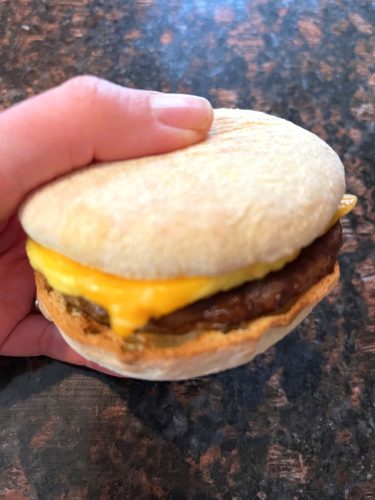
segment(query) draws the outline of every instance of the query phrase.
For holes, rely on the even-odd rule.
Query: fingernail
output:
[[[155,94],[150,94],[150,102],[153,113],[159,122],[165,125],[176,128],[194,130],[205,130],[211,125],[213,113],[211,105],[206,99],[195,96],[180,94]]]

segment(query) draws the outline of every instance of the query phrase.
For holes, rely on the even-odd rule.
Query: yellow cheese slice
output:
[[[160,317],[193,302],[218,292],[227,290],[248,281],[261,278],[270,272],[280,269],[289,261],[296,257],[295,255],[271,264],[256,264],[237,271],[216,277],[190,277],[162,280],[140,280],[126,279],[102,272],[75,262],[56,252],[46,248],[29,239],[27,243],[27,253],[31,264],[34,269],[42,273],[52,287],[62,293],[69,295],[80,296],[101,306],[109,313],[112,329],[117,333],[124,336],[131,333],[135,328],[143,326],[152,317]]]
[[[152,317],[156,318],[172,312],[180,308],[221,291],[225,291],[252,280],[260,279],[270,272],[279,270],[288,262],[296,258],[297,254],[273,263],[259,263],[237,271],[216,277],[183,277],[174,279],[158,280],[141,280],[127,279],[102,272],[96,269],[85,266],[74,261],[29,239],[26,246],[28,257],[33,268],[44,275],[51,287],[64,294],[82,297],[101,306],[108,312],[112,329],[120,335],[126,336],[132,333],[135,329],[144,326]],[[333,222],[347,213],[355,206],[356,198],[345,195],[336,214]]]
[[[338,221],[341,218],[345,216],[352,211],[355,207],[357,203],[357,197],[354,195],[349,194],[345,194],[341,200],[332,222],[332,225]]]

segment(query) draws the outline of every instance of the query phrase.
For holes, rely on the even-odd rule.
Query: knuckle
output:
[[[70,79],[63,85],[64,91],[66,91],[70,98],[74,98],[81,104],[86,104],[90,105],[97,100],[101,93],[101,90],[105,82],[105,81],[95,76],[87,75],[80,75]]]

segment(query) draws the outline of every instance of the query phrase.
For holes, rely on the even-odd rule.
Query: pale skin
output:
[[[33,356],[44,355],[60,360],[101,370],[101,368],[85,360],[69,348],[57,331],[55,326],[34,310],[35,291],[34,278],[25,253],[25,235],[18,221],[17,212],[19,205],[28,193],[49,181],[66,173],[99,161],[112,161],[165,152],[188,146],[205,138],[211,125],[213,116],[211,105],[205,100],[197,97],[127,89],[97,78],[84,76],[75,78],[42,94],[22,102],[0,113],[0,354],[10,356]]]

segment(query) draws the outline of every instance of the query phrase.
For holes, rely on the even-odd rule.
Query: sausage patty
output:
[[[141,329],[150,332],[170,334],[181,334],[193,330],[206,330],[213,329],[225,332],[239,327],[243,324],[261,316],[279,312],[289,307],[299,296],[333,270],[337,255],[342,243],[341,223],[337,222],[329,231],[302,250],[297,258],[278,271],[270,273],[261,279],[249,282],[225,292],[218,293],[161,317],[152,319]],[[105,309],[83,298],[64,295],[68,312],[75,310],[102,324],[109,326],[109,317]]]

